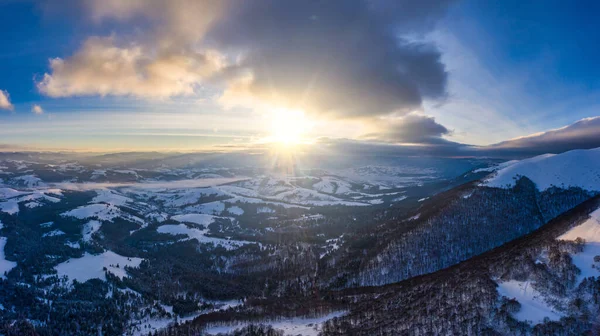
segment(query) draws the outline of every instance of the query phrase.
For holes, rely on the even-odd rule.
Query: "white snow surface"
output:
[[[594,263],[594,257],[600,255],[600,208],[591,213],[589,219],[583,223],[571,229],[556,239],[563,240],[568,240],[573,241],[579,237],[584,239],[585,241],[583,252],[571,255],[573,264],[581,270],[581,273],[578,278],[578,282],[588,277],[595,277],[600,276],[599,263]]]
[[[108,271],[121,279],[126,276],[125,266],[134,267],[138,267],[143,259],[139,258],[122,256],[110,251],[105,251],[103,254],[93,255],[86,252],[82,258],[72,258],[54,267],[59,277],[66,275],[71,280],[75,279],[80,282],[84,282],[91,279],[97,278],[102,280],[106,280],[105,272],[102,268],[106,267]]]
[[[560,154],[546,154],[519,161],[497,171],[495,175],[485,181],[483,185],[500,188],[510,188],[514,186],[518,176],[525,176],[534,182],[541,192],[553,186],[565,188],[574,187],[579,187],[585,190],[596,191],[600,191],[600,148],[587,150],[574,150]]]
[[[6,279],[5,278],[4,273],[9,271],[15,267],[16,267],[17,263],[12,261],[10,261],[5,259],[5,254],[4,249],[7,241],[7,237],[0,237],[0,278]]]
[[[211,215],[203,214],[186,214],[182,215],[176,215],[170,218],[179,222],[188,222],[206,226],[214,222],[215,217]]]
[[[546,303],[541,293],[534,289],[528,281],[525,282],[513,280],[498,283],[498,290],[499,294],[508,298],[517,300],[521,305],[520,310],[514,314],[515,318],[521,321],[528,321],[534,324],[542,323],[545,317],[555,321],[559,320],[563,316]]]
[[[345,312],[335,312],[324,316],[313,318],[303,318],[299,317],[295,318],[288,318],[275,321],[269,321],[255,322],[255,324],[264,323],[262,324],[270,325],[276,329],[283,330],[285,336],[295,336],[299,335],[306,336],[317,336],[322,329],[323,323],[335,317],[339,317],[345,314]],[[210,327],[205,330],[206,334],[211,335],[217,335],[221,333],[228,333],[244,327],[248,325],[248,323],[240,323],[236,324]]]
[[[241,208],[237,206],[232,206],[227,209],[227,210],[230,214],[239,216],[244,214],[244,210]]]

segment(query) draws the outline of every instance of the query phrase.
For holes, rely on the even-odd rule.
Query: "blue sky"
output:
[[[99,150],[199,150],[278,142],[316,143],[322,137],[407,146],[471,145],[485,146],[574,124],[581,119],[597,117],[600,94],[600,68],[595,65],[600,55],[597,18],[600,3],[549,1],[543,3],[514,1],[376,1],[370,8],[362,1],[331,1],[328,7],[319,2],[235,1],[137,1],[94,0],[72,1],[17,1],[0,2],[0,88],[11,103],[0,111],[0,143],[9,148]],[[553,151],[551,142],[545,149]]]

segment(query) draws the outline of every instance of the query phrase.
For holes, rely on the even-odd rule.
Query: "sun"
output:
[[[287,109],[277,109],[272,112],[270,134],[267,139],[267,141],[281,145],[287,146],[300,144],[306,141],[305,136],[309,127],[309,123],[303,111]]]

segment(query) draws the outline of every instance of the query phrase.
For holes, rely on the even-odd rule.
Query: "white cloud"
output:
[[[0,90],[0,109],[13,110],[14,110],[14,107],[10,101],[10,97],[7,91]]]
[[[203,54],[190,51],[173,52],[167,51],[157,54],[153,54],[140,45],[131,44],[126,46],[118,46],[114,37],[103,38],[93,37],[88,39],[76,54],[67,59],[57,58],[50,60],[51,74],[45,74],[43,78],[37,85],[40,92],[51,97],[59,97],[97,95],[104,96],[108,95],[135,96],[149,98],[166,98],[174,96],[192,95],[199,84],[216,73],[224,67],[224,61],[218,53],[209,50]]]
[[[39,115],[44,113],[44,111],[40,105],[36,104],[35,103],[32,107],[31,111],[34,113]]]

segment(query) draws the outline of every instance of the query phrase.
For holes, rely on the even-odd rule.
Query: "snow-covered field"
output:
[[[499,294],[508,298],[517,300],[521,305],[520,310],[514,314],[515,318],[522,321],[528,321],[534,324],[541,323],[547,317],[551,320],[559,320],[562,315],[547,304],[543,296],[536,290],[532,287],[530,282],[525,282],[513,280],[498,283],[498,290]]]
[[[93,255],[86,252],[82,258],[73,258],[57,265],[55,268],[59,277],[68,276],[69,280],[76,280],[80,282],[84,282],[91,279],[97,278],[102,280],[106,280],[104,268],[109,272],[120,278],[127,276],[125,266],[134,267],[138,267],[143,259],[139,258],[122,256],[110,251],[105,251],[103,254]]]
[[[299,335],[306,336],[318,336],[322,328],[323,323],[335,317],[339,317],[345,314],[345,312],[335,312],[324,316],[312,318],[285,318],[280,320],[256,322],[255,324],[263,324],[270,325],[274,328],[283,331],[285,336],[295,336]],[[205,331],[209,335],[217,335],[231,332],[248,325],[248,323],[238,323],[240,324],[227,325],[210,327]]]

